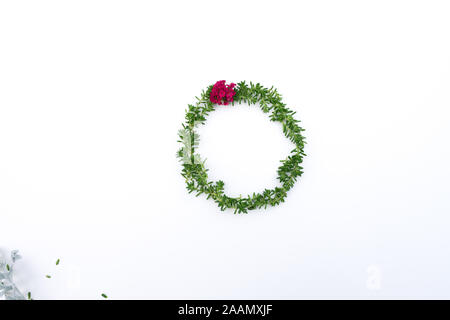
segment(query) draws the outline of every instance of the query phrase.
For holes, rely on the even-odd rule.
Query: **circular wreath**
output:
[[[200,98],[196,97],[197,101],[194,105],[188,105],[183,128],[178,132],[182,148],[178,150],[177,155],[182,163],[182,175],[185,179],[189,193],[195,192],[197,197],[201,194],[206,194],[208,199],[212,198],[218,205],[223,212],[227,208],[233,208],[235,213],[246,213],[250,210],[258,209],[264,207],[277,205],[284,201],[288,191],[292,188],[298,177],[302,175],[303,169],[301,165],[304,154],[304,138],[301,133],[304,129],[298,125],[299,121],[293,118],[295,112],[287,108],[280,95],[275,88],[266,88],[259,84],[248,84],[244,81],[237,84],[228,84],[224,81],[218,81],[214,85],[210,85],[207,90],[202,92]],[[286,160],[281,160],[281,164],[277,171],[281,186],[270,189],[266,189],[261,193],[254,193],[245,197],[229,197],[224,192],[224,182],[220,180],[216,182],[209,181],[205,163],[195,151],[199,143],[199,136],[195,131],[196,126],[205,124],[207,115],[218,105],[233,105],[237,103],[258,104],[264,113],[270,113],[270,120],[281,122],[284,135],[296,145]]]

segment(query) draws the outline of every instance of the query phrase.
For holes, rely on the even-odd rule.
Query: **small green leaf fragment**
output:
[[[106,299],[109,297],[106,295],[107,294],[102,293],[101,296]]]
[[[50,279],[52,277],[50,275],[46,275],[46,278]]]
[[[59,265],[60,261],[60,259],[57,259],[56,264],[57,265]]]

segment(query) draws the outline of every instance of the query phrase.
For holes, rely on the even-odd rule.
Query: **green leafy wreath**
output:
[[[182,148],[178,150],[177,155],[182,163],[182,175],[185,179],[189,193],[195,192],[197,196],[204,194],[215,201],[223,212],[227,208],[234,209],[234,213],[246,213],[250,210],[265,208],[269,205],[274,207],[284,201],[289,191],[303,172],[301,164],[303,160],[305,139],[302,135],[303,129],[298,125],[299,121],[293,118],[295,112],[287,108],[277,90],[273,88],[268,89],[259,84],[248,84],[244,81],[237,84],[232,83],[227,85],[224,80],[208,87],[206,91],[203,91],[200,97],[196,97],[197,101],[194,105],[188,105],[183,128],[178,132]],[[208,181],[208,170],[205,166],[205,162],[195,151],[199,143],[199,136],[195,131],[196,126],[205,124],[207,115],[218,105],[233,105],[237,103],[258,104],[264,113],[268,113],[271,121],[281,122],[284,135],[293,142],[296,146],[285,160],[281,160],[281,165],[277,171],[281,186],[270,189],[266,189],[261,193],[254,193],[245,197],[229,197],[224,192],[224,182],[220,180],[216,182]]]

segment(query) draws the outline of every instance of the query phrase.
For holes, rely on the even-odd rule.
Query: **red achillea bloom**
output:
[[[231,102],[233,102],[233,98],[236,93],[234,89],[235,85],[237,84],[232,83],[228,85],[227,86],[225,80],[221,80],[223,81],[217,81],[214,85],[211,92],[210,97],[210,101],[217,104],[222,105],[227,105]]]

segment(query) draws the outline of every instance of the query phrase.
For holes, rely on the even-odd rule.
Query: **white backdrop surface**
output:
[[[446,1],[105,1],[0,1],[0,252],[18,248],[25,258],[16,267],[20,287],[38,299],[98,299],[103,291],[113,299],[200,298],[450,298],[450,181],[450,18],[450,3]],[[187,194],[175,154],[177,135],[187,105],[208,85],[222,79],[235,82],[246,80],[277,87],[290,108],[296,110],[307,139],[304,174],[281,206],[241,216],[219,211],[213,202]],[[212,179],[223,179],[231,195],[276,185],[277,160],[284,158],[290,146],[275,123],[254,107],[240,106],[230,109],[220,107],[201,130],[201,154],[206,157]]]

